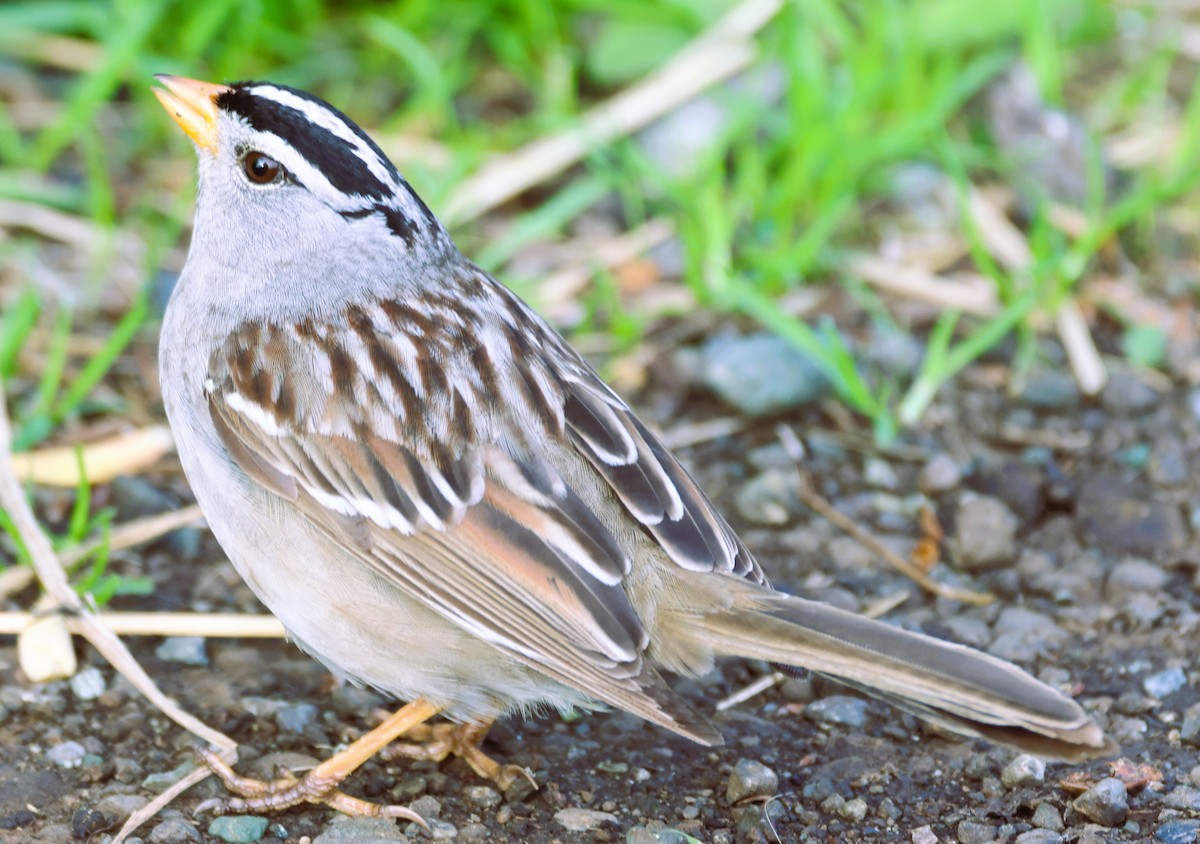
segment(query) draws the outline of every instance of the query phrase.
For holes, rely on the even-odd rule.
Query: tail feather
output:
[[[837,680],[959,733],[982,737],[1047,757],[1074,760],[1113,753],[1116,748],[1077,703],[1006,661],[963,646],[897,628],[825,605],[777,593],[754,591],[738,595],[729,609],[694,620],[716,652],[804,668]]]

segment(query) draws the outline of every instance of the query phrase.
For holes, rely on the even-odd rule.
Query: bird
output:
[[[303,803],[322,804],[350,814],[411,817],[407,809],[352,798],[338,787],[359,765],[389,746],[415,758],[461,757],[479,775],[506,786],[529,772],[488,757],[479,745],[496,718],[545,710],[621,709],[703,745],[721,744],[721,734],[663,675],[701,676],[722,656],[755,659],[829,677],[949,729],[1051,758],[1078,760],[1113,752],[1115,746],[1077,702],[998,657],[775,590],[754,556],[663,442],[556,331],[510,290],[459,252],[444,226],[367,133],[333,105],[296,88],[257,80],[220,84],[161,74],[155,95],[196,147],[199,184],[191,244],[160,326],[160,376],[164,407],[189,484],[213,534],[243,579],[299,646],[338,676],[404,702],[387,720],[304,775],[265,781],[244,778],[210,752],[203,757],[233,795],[206,802],[213,813],[276,810]]]

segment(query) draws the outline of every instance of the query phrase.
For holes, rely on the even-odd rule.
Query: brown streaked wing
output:
[[[688,570],[727,572],[764,584],[768,582],[757,562],[670,451],[659,440],[599,378],[587,364],[572,353],[575,365],[562,379],[565,399],[567,434],[576,449],[608,483],[629,512],[662,547],[670,559]],[[617,460],[626,444],[632,445],[633,459]]]
[[[267,326],[234,335],[213,357],[208,392],[211,415],[233,459],[260,485],[289,499],[330,537],[414,598],[532,667],[611,704],[625,708],[705,743],[718,742],[719,735],[675,696],[643,657],[649,637],[620,583],[631,563],[609,530],[546,461],[516,456],[480,440],[444,442],[431,439],[433,430],[461,433],[462,426],[415,425],[420,441],[396,441],[365,421],[379,418],[382,393],[370,387],[373,362],[356,359],[349,374],[345,347],[331,353],[327,347],[340,341],[335,333],[294,332],[281,340],[283,329]],[[451,388],[444,373],[433,375],[427,370],[413,377],[398,360],[387,380],[393,387],[406,381]],[[339,377],[334,395],[320,389],[314,363],[324,354]],[[393,417],[402,419],[412,397],[397,396]],[[286,411],[279,406],[280,384],[288,384]],[[356,332],[363,334],[363,314],[355,315]],[[428,410],[439,405],[427,395],[422,406]],[[395,433],[414,429],[396,424]],[[270,359],[260,356],[269,343]]]

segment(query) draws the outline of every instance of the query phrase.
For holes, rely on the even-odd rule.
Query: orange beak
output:
[[[217,150],[217,111],[215,101],[218,95],[231,89],[226,86],[163,74],[154,77],[167,89],[153,89],[154,94],[196,146],[215,154]]]

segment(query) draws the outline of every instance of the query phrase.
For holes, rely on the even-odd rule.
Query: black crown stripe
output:
[[[381,200],[392,194],[393,187],[376,177],[356,152],[354,145],[326,129],[311,122],[302,112],[268,98],[252,94],[248,89],[259,84],[267,85],[286,91],[311,102],[328,111],[347,126],[378,158],[396,183],[401,182],[398,171],[369,136],[353,121],[336,108],[305,92],[273,83],[239,82],[216,97],[217,108],[242,116],[255,131],[269,132],[284,140],[325,177],[336,190],[348,194],[356,194]]]

